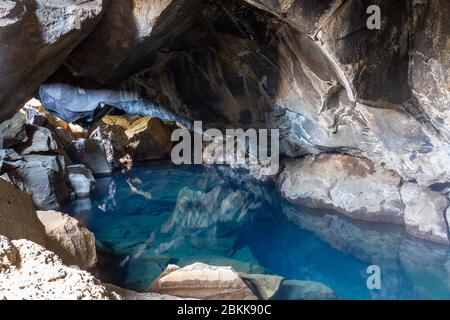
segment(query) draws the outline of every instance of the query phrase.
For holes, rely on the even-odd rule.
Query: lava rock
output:
[[[93,176],[91,171],[84,165],[79,164],[77,165],[71,165],[67,167],[67,173],[71,189],[75,192],[77,198],[87,197],[94,190],[95,186],[95,180]]]
[[[75,265],[84,270],[90,270],[94,268],[97,262],[97,257],[95,243],[95,238],[94,234],[84,227],[75,219],[66,214],[54,211],[38,211],[37,214],[45,229],[47,239],[46,248],[51,251],[57,254],[66,265],[70,266]]]
[[[11,184],[0,178],[0,234],[5,236],[13,240],[20,239],[28,239],[39,244],[44,245],[46,240],[44,227],[37,217],[33,202],[30,196],[24,193]]]
[[[150,288],[150,291],[164,294],[175,295],[180,297],[204,299],[209,300],[256,300],[257,298],[234,270],[230,267],[221,267],[211,266],[201,263],[197,263],[183,268],[173,265],[169,265],[159,278],[154,281]]]
[[[105,176],[112,174],[112,168],[110,164],[107,160],[105,153],[101,145],[98,141],[90,139],[78,139],[72,143],[67,152],[71,160],[76,163],[80,163],[85,165],[91,170],[94,175]]]
[[[36,91],[47,78],[60,67],[64,60],[83,39],[92,31],[104,12],[107,2],[102,0],[91,0],[80,2],[75,0],[59,1],[16,1],[6,0],[0,2],[0,50],[2,54],[0,61],[0,121],[4,121],[13,115]]]

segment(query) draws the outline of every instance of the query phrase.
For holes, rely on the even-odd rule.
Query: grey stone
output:
[[[0,50],[2,54],[0,61],[0,121],[4,121],[13,115],[36,91],[41,83],[60,67],[64,60],[70,53],[94,28],[106,6],[106,1],[98,0],[91,0],[80,2],[75,0],[53,1],[45,0],[21,1],[13,1],[7,0],[0,3]]]
[[[91,172],[86,166],[79,164],[75,165],[71,165],[67,167],[67,171],[69,182],[71,188],[75,193],[78,198],[87,197],[94,190],[95,186],[95,180]]]
[[[76,163],[80,163],[85,165],[91,170],[94,175],[104,176],[112,174],[112,168],[109,162],[107,161],[105,153],[102,147],[98,141],[89,139],[78,139],[72,143],[67,152],[70,159]]]

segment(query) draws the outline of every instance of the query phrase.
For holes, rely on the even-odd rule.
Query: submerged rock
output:
[[[221,267],[211,266],[201,263],[197,263],[183,268],[170,264],[157,280],[149,288],[150,291],[164,294],[175,295],[180,297],[204,299],[209,300],[256,300],[257,298],[235,271],[230,267]]]
[[[107,289],[116,293],[120,295],[123,300],[138,300],[142,301],[153,300],[191,300],[193,299],[183,298],[150,292],[143,292],[143,293],[118,287],[114,285],[110,284],[103,284]]]
[[[0,234],[5,236],[12,240],[21,239],[27,239],[45,246],[45,231],[44,227],[37,217],[31,197],[16,188],[16,187],[0,178]]]
[[[251,274],[239,273],[240,277],[258,294],[258,297],[264,300],[270,300],[278,291],[283,281],[283,277],[272,275]]]
[[[330,288],[321,283],[312,281],[290,280],[283,280],[280,286],[278,291],[273,298],[273,300],[336,300],[340,297]]]
[[[76,265],[82,269],[89,270],[95,267],[97,261],[97,257],[95,245],[95,235],[83,226],[75,219],[66,214],[54,211],[38,211],[37,215],[44,226],[47,238],[47,243],[46,248],[57,254],[65,264],[69,266]]]
[[[52,252],[48,251],[43,247],[28,240],[17,240],[11,241],[4,236],[0,236],[0,300],[111,300],[120,299],[120,296],[104,287],[99,280],[95,279],[90,273],[65,266],[59,257]]]

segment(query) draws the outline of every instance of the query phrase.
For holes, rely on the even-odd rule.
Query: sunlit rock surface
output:
[[[15,240],[11,241],[4,236],[0,236],[0,298],[9,300],[101,300],[120,299],[120,296],[113,292],[108,291],[99,281],[86,271],[82,271],[65,266],[57,255],[47,250],[43,247],[27,240]]]
[[[169,265],[165,271],[161,275],[150,287],[150,291],[166,294],[176,295],[181,297],[205,299],[208,300],[256,300],[257,298],[235,271],[230,267],[223,267],[211,266],[201,263],[197,263],[183,268],[173,265]]]
[[[93,233],[88,230],[75,219],[66,214],[54,211],[38,211],[37,214],[42,224],[44,225],[47,238],[46,248],[57,254],[66,265],[70,266],[74,265],[86,270],[93,269],[97,261],[97,257],[95,245],[95,237]]]

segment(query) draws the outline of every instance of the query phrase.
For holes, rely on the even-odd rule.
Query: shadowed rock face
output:
[[[279,128],[281,132],[281,153],[293,157],[324,152],[339,152],[364,157],[397,173],[406,180],[414,180],[425,186],[450,181],[449,145],[446,139],[448,98],[447,55],[448,23],[439,15],[429,22],[427,18],[439,9],[444,12],[449,9],[438,1],[412,5],[407,1],[262,1],[226,1],[198,0],[190,1],[157,2],[151,11],[140,10],[139,0],[127,9],[120,7],[106,12],[105,21],[124,19],[121,15],[134,19],[136,32],[120,32],[117,37],[101,26],[66,60],[70,72],[62,69],[41,87],[40,94],[46,107],[66,119],[73,120],[92,115],[100,102],[115,106],[134,114],[149,115],[189,124],[194,120],[203,120],[205,127]],[[381,5],[382,30],[368,30],[366,8],[373,3]],[[102,50],[89,50],[94,44]],[[169,32],[169,26],[180,25]],[[128,45],[117,47],[118,42]]]
[[[45,0],[39,1],[14,1],[6,0],[0,2],[0,50],[1,54],[0,61],[0,121],[8,119],[36,92],[39,87],[54,71],[58,69],[68,55],[93,29],[99,20],[108,0],[90,0],[81,2],[72,0],[54,1]]]

